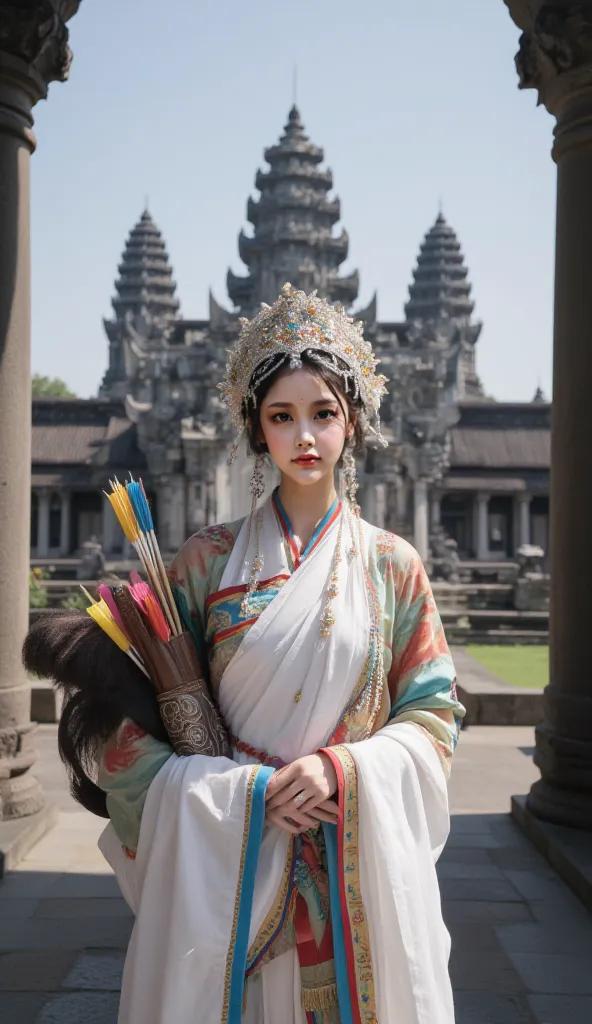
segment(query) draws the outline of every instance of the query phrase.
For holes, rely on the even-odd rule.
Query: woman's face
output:
[[[341,404],[324,381],[310,370],[303,368],[283,375],[274,382],[262,402],[260,415],[261,433],[273,461],[284,475],[302,485],[315,484],[328,475],[332,476],[343,449],[345,440],[353,434],[353,424],[347,420]]]

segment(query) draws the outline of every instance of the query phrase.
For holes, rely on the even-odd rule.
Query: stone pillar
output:
[[[477,540],[476,548],[477,552],[477,559],[481,561],[486,561],[489,557],[488,520],[489,495],[484,493],[478,493],[476,500],[477,513],[476,516]]]
[[[215,471],[216,485],[216,495],[217,517],[219,522],[229,522],[231,519],[231,507],[230,492],[229,469],[226,457],[218,460]]]
[[[374,513],[375,517],[372,524],[381,529],[386,528],[387,514],[387,505],[386,492],[387,488],[384,483],[374,484]]]
[[[105,556],[112,554],[117,550],[123,550],[123,531],[118,521],[112,505],[106,494],[103,494],[102,529],[102,542],[103,552]]]
[[[427,482],[421,479],[414,482],[414,544],[422,560],[427,561],[429,553],[428,510]]]
[[[28,580],[30,549],[31,438],[30,335],[30,183],[30,156],[35,147],[32,111],[34,104],[46,95],[49,81],[66,78],[70,59],[64,18],[55,5],[37,3],[17,4],[0,0],[0,247],[0,693],[0,818],[15,818],[34,813],[44,805],[40,785],[28,771],[36,759],[30,715],[30,688],[21,660],[21,646],[28,627]],[[77,10],[77,0],[61,5],[69,17]]]
[[[517,499],[518,503],[518,546],[530,544],[531,540],[530,521],[530,512],[531,494],[519,494]]]
[[[182,545],[187,538],[186,519],[186,481],[184,476],[178,475],[170,479],[168,545],[171,552],[176,552]],[[207,480],[208,486],[211,486],[211,481]]]
[[[399,527],[407,521],[407,484],[400,475],[397,475],[395,485],[395,513],[396,523]]]
[[[50,491],[41,489],[38,493],[38,534],[37,557],[46,559],[49,555],[49,537]]]
[[[156,492],[155,496],[158,525],[158,540],[161,551],[168,551],[168,503],[167,478],[162,478],[155,481],[155,488]]]
[[[61,525],[60,548],[60,555],[65,558],[70,552],[70,538],[71,534],[70,527],[71,495],[69,491],[62,492]]]
[[[182,545],[187,538],[186,515],[186,478],[179,474],[165,477],[160,481],[157,494],[159,533],[159,541],[163,550],[170,554],[176,552]]]
[[[441,495],[437,492],[433,492],[431,496],[431,525],[432,529],[441,525]]]
[[[532,788],[527,801],[531,811],[543,819],[592,831],[592,681],[590,673],[590,581],[592,577],[592,534],[589,517],[592,504],[590,382],[592,378],[592,116],[592,2],[532,3],[506,0],[522,32],[516,63],[521,87],[538,89],[539,99],[555,117],[553,157],[557,165],[557,180],[551,502],[550,684],[545,692],[545,721],[537,728],[535,761],[543,776]]]

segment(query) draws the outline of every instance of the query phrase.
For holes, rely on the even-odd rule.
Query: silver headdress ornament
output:
[[[288,361],[291,369],[302,368],[301,356],[305,353],[313,360],[326,367],[341,377],[345,391],[355,400],[360,399],[363,407],[365,426],[381,445],[386,444],[380,432],[379,410],[381,400],[386,391],[386,377],[376,373],[377,361],[370,343],[364,339],[361,325],[348,316],[341,307],[331,305],[314,292],[308,296],[286,284],[272,306],[263,304],[259,313],[251,320],[240,318],[242,326],[238,340],[230,352],[224,378],[218,386],[222,393],[222,400],[228,409],[237,434],[230,457],[232,463],[245,427],[245,418],[249,402],[255,403],[255,392],[260,383],[281,365],[278,355]]]

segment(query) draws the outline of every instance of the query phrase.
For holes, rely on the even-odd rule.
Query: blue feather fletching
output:
[[[139,483],[132,481],[126,484],[128,494],[140,528],[143,533],[148,533],[154,530],[154,526],[150,508],[141,487]]]

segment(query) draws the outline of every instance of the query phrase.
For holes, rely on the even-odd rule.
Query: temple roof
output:
[[[471,467],[483,469],[548,469],[550,465],[550,430],[521,428],[491,429],[480,429],[461,427],[454,427],[451,433],[450,467]]]
[[[126,418],[122,403],[101,399],[69,399],[47,398],[33,400],[32,411],[32,463],[37,475],[43,468],[46,474],[52,466],[56,472],[61,467],[105,466],[122,467],[127,471],[142,468],[147,464],[138,446],[135,426]]]
[[[450,467],[455,470],[470,470],[473,474],[503,471],[548,471],[550,463],[551,423],[551,407],[549,403],[478,402],[459,402],[460,420],[451,432]]]
[[[467,271],[459,242],[453,229],[440,212],[433,226],[427,233],[421,245],[416,267],[413,273],[414,280],[409,289],[409,300],[405,307],[406,320],[436,320],[455,318],[469,322],[474,306],[470,298],[471,287],[467,280]]]
[[[324,158],[323,150],[312,143],[306,134],[298,109],[294,105],[289,113],[283,134],[277,144],[266,149],[264,155],[270,169],[257,172],[255,182],[261,197],[247,200],[247,218],[254,228],[252,236],[242,231],[239,237],[239,256],[249,269],[249,276],[238,276],[229,270],[227,280],[228,293],[235,306],[243,313],[252,314],[262,301],[272,303],[287,281],[308,292],[317,289],[321,295],[350,307],[357,295],[359,283],[357,271],[346,277],[339,277],[339,268],[347,257],[350,240],[344,230],[334,235],[333,228],[340,218],[340,203],[336,197],[328,197],[333,184],[331,170],[319,168]]]
[[[157,319],[172,320],[178,315],[179,303],[175,295],[176,288],[166,248],[160,232],[147,208],[129,234],[118,270],[119,276],[115,283],[116,294],[112,303],[117,319],[123,319],[128,311],[135,315],[144,312]]]

